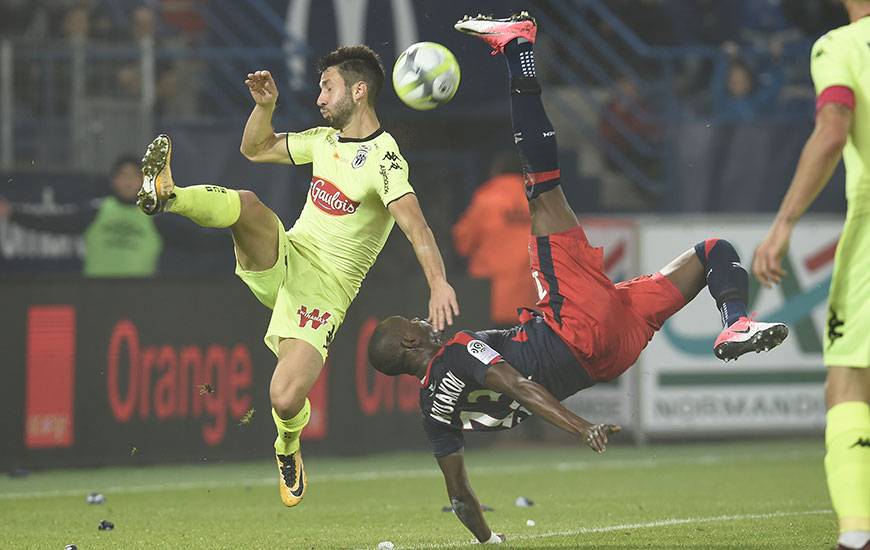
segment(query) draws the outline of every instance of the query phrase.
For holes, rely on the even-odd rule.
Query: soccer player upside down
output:
[[[535,76],[533,45],[537,30],[535,21],[524,12],[509,18],[467,17],[455,25],[459,31],[481,38],[506,58],[509,71],[512,123],[524,171],[531,218],[530,254],[532,275],[539,292],[538,310],[521,309],[519,325],[510,330],[462,331],[443,344],[438,329],[426,321],[395,316],[381,322],[371,338],[367,354],[374,368],[387,375],[409,374],[421,380],[420,401],[423,425],[445,479],[454,512],[480,542],[501,543],[505,538],[489,529],[468,480],[463,461],[463,430],[482,431],[511,428],[532,414],[575,435],[595,451],[604,453],[609,435],[619,431],[620,426],[590,423],[562,406],[560,401],[584,388],[616,378],[632,365],[665,320],[678,311],[706,286],[720,308],[724,329],[714,344],[714,353],[726,362],[750,351],[765,351],[782,343],[789,331],[782,323],[761,323],[747,318],[748,276],[730,242],[711,238],[694,246],[657,272],[614,285],[604,273],[602,249],[590,247],[584,232],[561,190],[555,133],[541,103],[541,88]]]

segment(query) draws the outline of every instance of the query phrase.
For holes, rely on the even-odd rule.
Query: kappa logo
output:
[[[859,438],[854,444],[850,446],[850,449],[856,447],[860,446],[861,447],[866,447],[870,448],[870,438]]]
[[[297,312],[300,317],[299,326],[300,328],[304,328],[311,321],[311,329],[318,329],[330,319],[331,315],[329,312],[325,312],[321,313],[318,307],[309,312],[307,306],[301,305]]]
[[[845,323],[845,321],[840,320],[836,312],[831,307],[828,324],[828,337],[830,344],[834,344],[835,340],[843,336],[842,328]]]
[[[332,325],[325,338],[325,342],[323,346],[324,349],[328,349],[328,348],[332,341],[334,337],[335,327],[335,325]]]
[[[370,146],[366,145],[360,145],[351,163],[352,169],[357,169],[363,166],[367,159],[367,157],[370,151]]]
[[[389,168],[390,170],[394,169],[398,169],[402,166],[398,163],[399,157],[395,152],[389,151],[384,155],[383,160],[390,161],[390,165]]]

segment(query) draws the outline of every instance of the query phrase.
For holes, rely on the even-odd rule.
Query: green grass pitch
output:
[[[276,470],[272,462],[68,470],[38,473],[20,479],[0,478],[0,548],[63,549],[66,544],[77,544],[79,549],[239,549],[376,548],[380,541],[391,541],[399,548],[464,548],[472,538],[452,514],[440,511],[447,499],[440,473],[430,454],[403,453],[348,459],[305,456],[310,485],[303,504],[296,509],[284,509],[277,494]],[[584,448],[521,448],[468,451],[466,459],[472,483],[481,501],[495,509],[485,514],[494,530],[507,534],[510,548],[830,548],[836,544],[836,522],[827,496],[822,461],[824,452],[821,439],[613,447],[601,457]],[[105,504],[87,505],[84,497],[93,490],[105,494]],[[116,525],[112,532],[99,532],[96,525],[105,518]],[[534,500],[532,508],[514,506],[518,495]]]

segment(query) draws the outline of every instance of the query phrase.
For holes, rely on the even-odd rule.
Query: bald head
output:
[[[410,327],[410,320],[400,316],[392,316],[380,322],[371,337],[368,347],[368,356],[370,364],[378,371],[389,376],[394,376],[408,372],[405,362],[405,349],[402,343],[404,336]]]
[[[418,375],[422,377],[429,361],[441,346],[440,336],[428,321],[416,318],[410,320],[401,316],[392,316],[380,322],[369,341],[368,350],[369,362],[378,371],[391,376],[406,374]]]

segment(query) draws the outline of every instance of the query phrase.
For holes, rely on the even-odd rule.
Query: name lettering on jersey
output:
[[[361,202],[354,201],[348,197],[334,184],[320,177],[314,176],[311,181],[310,188],[310,196],[313,203],[321,210],[329,215],[338,216],[342,216],[355,213]]]
[[[488,365],[495,359],[500,357],[500,354],[483,342],[483,341],[475,339],[468,342],[466,349],[470,354],[484,364]]]
[[[370,148],[368,145],[360,145],[351,163],[352,168],[355,169],[362,167],[366,161]]]
[[[451,416],[466,384],[452,373],[451,371],[447,371],[445,376],[440,382],[436,391],[434,400],[431,408],[430,417],[439,422],[449,425],[451,424]]]
[[[297,312],[300,317],[299,327],[304,328],[310,321],[312,329],[318,329],[330,319],[332,313],[326,312],[320,313],[319,308],[315,308],[309,312],[307,306],[301,305]]]

